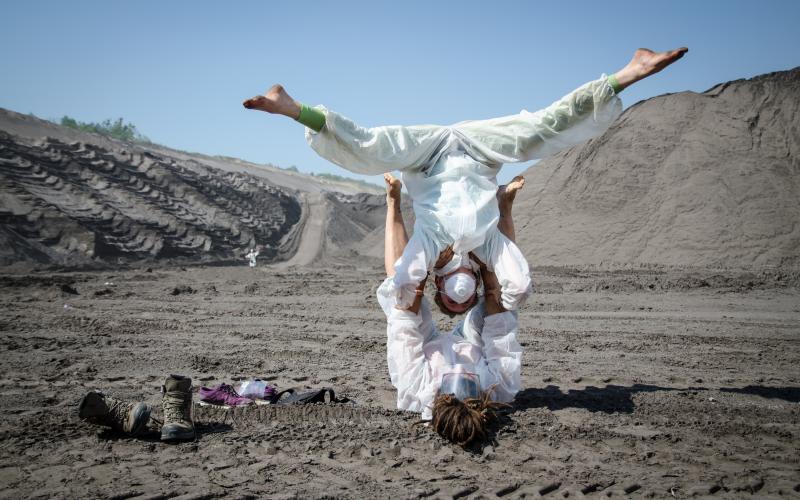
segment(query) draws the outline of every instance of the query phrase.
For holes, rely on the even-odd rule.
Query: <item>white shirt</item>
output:
[[[373,175],[398,170],[413,202],[416,219],[413,235],[402,256],[395,265],[395,274],[390,285],[402,307],[408,307],[414,299],[414,289],[432,267],[441,251],[451,244],[458,255],[473,251],[495,272],[503,289],[503,306],[511,311],[520,306],[531,292],[528,266],[520,250],[497,230],[499,211],[496,198],[497,184],[496,176],[503,163],[540,159],[602,133],[621,113],[622,105],[604,74],[600,79],[585,84],[544,109],[533,113],[523,110],[520,114],[487,120],[467,121],[450,126],[429,125],[364,128],[336,113],[320,107],[326,115],[326,124],[319,133],[306,128],[306,138],[313,149],[323,157],[352,172]]]

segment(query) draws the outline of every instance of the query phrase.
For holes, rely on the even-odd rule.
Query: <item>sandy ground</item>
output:
[[[520,315],[520,340],[524,348],[523,391],[488,446],[468,451],[449,444],[416,422],[418,417],[394,410],[394,393],[387,376],[384,341],[385,323],[373,294],[382,277],[379,269],[210,267],[166,270],[0,276],[0,497],[40,496],[137,498],[247,496],[446,498],[629,496],[680,498],[696,495],[735,498],[752,495],[764,498],[800,495],[800,291],[739,276],[715,276],[700,282],[680,273],[619,272],[603,274],[554,269],[535,272],[539,291]],[[79,421],[76,406],[84,392],[98,387],[115,396],[158,404],[160,384],[169,372],[192,376],[196,387],[260,375],[282,387],[332,387],[358,404],[263,409],[233,414],[198,409],[198,440],[181,444],[162,444],[156,434],[135,440]]]

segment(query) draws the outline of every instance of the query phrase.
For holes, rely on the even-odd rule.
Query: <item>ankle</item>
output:
[[[300,122],[302,111],[303,104],[295,100],[292,100],[291,104],[289,105],[285,111],[286,116]]]

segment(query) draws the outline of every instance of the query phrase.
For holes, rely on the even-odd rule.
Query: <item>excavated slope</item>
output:
[[[239,160],[186,153],[150,144],[127,144],[93,134],[87,134],[5,110],[0,112],[0,267],[16,264],[53,265],[68,267],[166,261],[188,263],[240,260],[248,248],[262,244],[262,262],[286,261],[296,264],[309,264],[327,257],[350,254],[349,248],[384,222],[378,209],[383,197],[356,193],[359,186],[256,165]]]
[[[800,68],[722,84],[702,93],[685,92],[655,97],[631,107],[603,136],[537,164],[525,173],[527,182],[514,210],[519,245],[534,265],[568,265],[608,267],[691,266],[726,268],[778,268],[798,270],[800,261]]]
[[[64,143],[55,139],[30,143],[0,131],[0,177],[3,187],[0,193],[0,264],[8,264],[22,260],[69,265],[83,264],[96,260],[107,262],[171,258],[209,261],[236,258],[244,248],[262,243],[267,258],[273,258],[280,250],[282,240],[299,220],[302,208],[295,197],[261,179],[245,174],[222,171],[199,164],[182,164],[150,153],[138,154],[122,150],[112,151],[87,143]]]

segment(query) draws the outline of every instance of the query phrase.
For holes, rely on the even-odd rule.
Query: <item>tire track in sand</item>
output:
[[[300,237],[299,245],[293,256],[286,261],[274,264],[274,267],[281,269],[293,266],[303,266],[310,265],[322,255],[325,247],[325,238],[327,226],[327,205],[324,195],[320,193],[308,193],[303,196],[304,206],[304,217],[302,221],[303,227]]]

